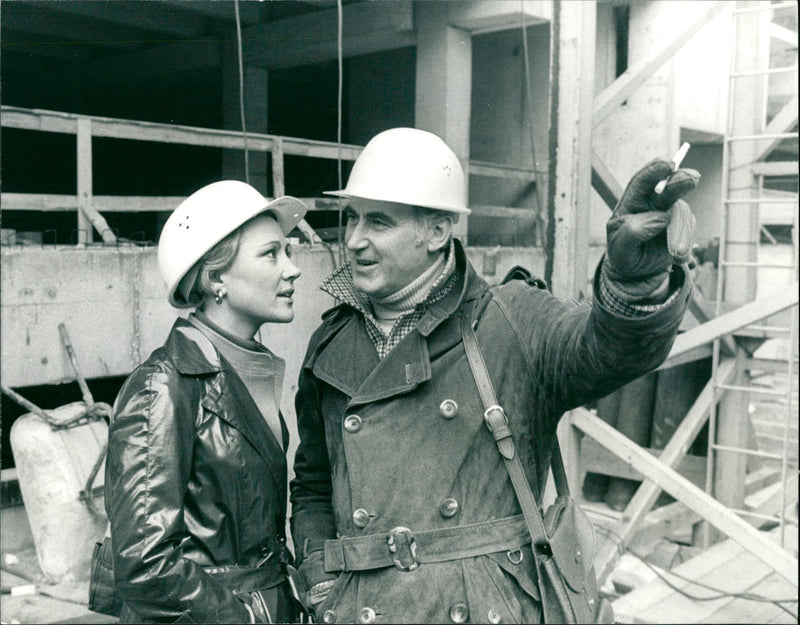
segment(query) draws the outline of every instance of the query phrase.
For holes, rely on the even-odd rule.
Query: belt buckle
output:
[[[420,566],[417,557],[417,546],[412,532],[408,527],[399,526],[390,530],[387,540],[389,550],[393,555],[392,559],[396,568],[403,571],[412,571]]]

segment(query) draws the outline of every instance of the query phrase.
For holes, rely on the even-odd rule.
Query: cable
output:
[[[798,598],[784,599],[773,599],[752,593],[740,593],[728,592],[672,571],[665,571],[655,566],[646,560],[644,556],[628,548],[622,548],[622,537],[617,533],[605,527],[599,525],[594,528],[599,530],[615,542],[620,553],[626,551],[650,568],[662,581],[675,591],[691,600],[700,601],[711,601],[727,597],[738,598],[755,602],[770,603],[783,610],[796,619],[798,616],[782,603],[798,603]],[[713,592],[718,593],[714,596],[702,597],[694,595],[677,586],[666,577],[665,573],[689,583]]]
[[[337,175],[338,189],[342,189],[342,160],[341,155],[342,133],[342,104],[343,82],[343,17],[342,0],[337,0],[337,50],[338,72],[337,109]],[[338,223],[337,236],[338,242],[339,264],[343,264],[344,253],[344,249],[342,229],[342,218],[343,214],[341,202],[339,202],[338,209]],[[334,269],[338,268],[334,262]]]
[[[241,121],[242,131],[244,143],[244,154],[245,180],[249,185],[249,159],[248,140],[246,128],[246,124],[244,96],[243,55],[243,50],[241,30],[241,23],[239,9],[239,0],[234,0],[235,16],[237,35],[238,63],[239,73],[239,98]]]

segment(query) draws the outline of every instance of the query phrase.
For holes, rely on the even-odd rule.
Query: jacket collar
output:
[[[236,373],[227,364],[224,372],[219,353],[202,331],[186,319],[179,317],[175,322],[165,343],[164,348],[177,369],[181,374],[189,376],[219,374],[207,387],[202,400],[203,406],[227,422],[233,427],[241,432],[272,470],[273,478],[278,486],[282,482],[281,463],[274,460],[283,456],[283,450],[272,431],[265,423],[244,384]],[[283,431],[283,420],[280,416]]]
[[[164,347],[180,373],[186,375],[200,375],[214,373],[221,371],[220,356],[209,339],[200,330],[187,320],[181,317],[175,321]]]
[[[457,319],[447,323],[463,303],[472,300],[486,290],[487,285],[475,272],[467,260],[463,246],[456,240],[455,245],[457,282],[447,295],[431,305],[414,330],[410,333],[383,359],[379,359],[363,325],[364,319],[351,308],[348,315],[326,333],[325,339],[331,338],[320,350],[311,364],[314,375],[351,397],[350,405],[372,402],[409,391],[431,378],[431,358],[449,349],[461,340],[460,327]],[[441,327],[441,332],[433,332]]]

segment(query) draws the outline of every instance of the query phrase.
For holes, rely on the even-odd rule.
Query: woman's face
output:
[[[238,252],[228,268],[220,272],[219,276],[226,289],[224,304],[236,323],[257,328],[267,322],[290,322],[294,317],[293,303],[294,281],[301,273],[291,259],[291,248],[276,221],[270,216],[260,215],[247,222],[242,228]]]

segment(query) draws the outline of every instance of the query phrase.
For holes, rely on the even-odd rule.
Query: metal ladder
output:
[[[797,142],[797,4],[793,2],[738,2],[732,13],[731,69],[729,74],[727,127],[723,147],[720,236],[716,302],[716,316],[749,301],[767,301],[770,296],[765,282],[771,271],[789,289],[798,287],[798,219],[797,162],[766,160],[782,142]],[[798,424],[797,388],[798,308],[796,303],[787,310],[736,331],[734,379],[729,382],[721,379],[719,366],[725,341],[714,340],[712,356],[712,376],[715,398],[710,407],[706,490],[754,525],[779,524],[782,546],[786,533],[788,499],[787,484],[797,478],[797,440],[791,441],[792,427]],[[748,463],[780,467],[780,502],[775,513],[760,513],[729,500],[745,499],[744,482],[731,486],[731,481],[742,478]],[[761,449],[756,435],[747,437],[734,426],[750,427],[751,398],[767,397],[785,413],[782,425],[783,445],[781,451]],[[788,258],[773,262],[767,258],[777,242],[764,225],[765,207],[790,215],[791,243],[782,250]],[[784,339],[785,359],[755,358],[749,352],[759,340]],[[765,178],[783,175],[792,183],[793,190],[776,195]],[[780,110],[768,120],[769,107],[780,101],[775,92],[789,97]],[[757,384],[753,372],[759,372],[773,384]],[[762,236],[769,240],[768,247],[761,244]],[[794,50],[786,48],[789,41],[794,41]],[[705,541],[707,547],[711,536],[706,530]],[[720,485],[727,479],[727,493]],[[788,81],[790,88],[780,92]]]

